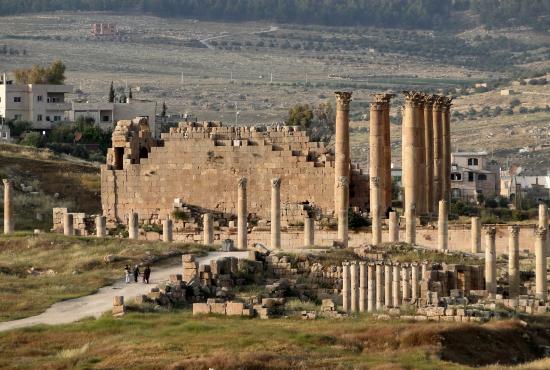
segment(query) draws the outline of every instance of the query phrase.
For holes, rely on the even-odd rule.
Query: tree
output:
[[[289,110],[289,114],[285,124],[292,126],[299,126],[305,129],[309,128],[313,119],[313,111],[308,104],[296,104]]]
[[[35,65],[28,69],[15,69],[14,72],[17,83],[24,84],[50,84],[59,85],[63,84],[66,78],[65,77],[66,66],[59,60],[55,60],[49,67],[45,68],[39,65]]]
[[[132,89],[130,88],[129,87],[129,92],[128,97],[129,99],[133,99]]]
[[[109,93],[109,99],[108,97],[110,103],[114,103],[115,99],[115,94],[114,85],[112,81],[111,83]]]
[[[166,118],[167,112],[167,108],[166,103],[164,100],[162,107],[161,116],[163,120]]]

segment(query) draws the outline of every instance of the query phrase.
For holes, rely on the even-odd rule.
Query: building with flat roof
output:
[[[451,154],[451,160],[452,164],[451,173],[451,196],[455,198],[471,201],[477,201],[478,196],[482,195],[486,198],[494,197],[500,194],[499,187],[500,189],[500,168],[497,162],[488,158],[488,152],[456,152]]]
[[[4,74],[0,82],[0,118],[6,121],[25,121],[32,122],[34,129],[50,130],[55,122],[66,121],[66,112],[71,109],[71,104],[65,100],[65,95],[73,92],[73,86],[67,85],[27,84],[15,84]]]

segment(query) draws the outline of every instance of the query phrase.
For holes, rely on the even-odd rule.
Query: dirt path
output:
[[[169,276],[173,274],[181,274],[181,261],[179,258],[173,265],[166,267],[155,269],[153,266],[150,284],[134,283],[128,284],[122,279],[111,285],[102,288],[95,294],[54,304],[43,313],[39,315],[23,319],[5,322],[0,323],[0,332],[40,324],[45,324],[50,325],[71,323],[90,316],[99,317],[105,312],[111,309],[114,296],[123,296],[128,299],[140,294],[145,294],[149,292],[151,288],[169,280]],[[209,256],[198,258],[199,264],[207,263],[211,260],[230,256],[241,258],[246,258],[248,252],[213,252],[208,255]]]

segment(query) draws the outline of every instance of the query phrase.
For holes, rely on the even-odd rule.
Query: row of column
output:
[[[342,270],[342,302],[344,311],[353,313],[358,312],[370,312],[382,310],[386,308],[398,307],[404,304],[414,304],[421,298],[420,289],[420,281],[427,267],[426,262],[421,265],[416,263],[406,264],[378,262],[372,263],[353,261],[355,262],[344,262]]]

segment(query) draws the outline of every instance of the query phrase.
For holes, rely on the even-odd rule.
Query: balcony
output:
[[[72,104],[69,102],[64,102],[60,103],[46,103],[45,107],[46,111],[70,111],[72,108]]]

